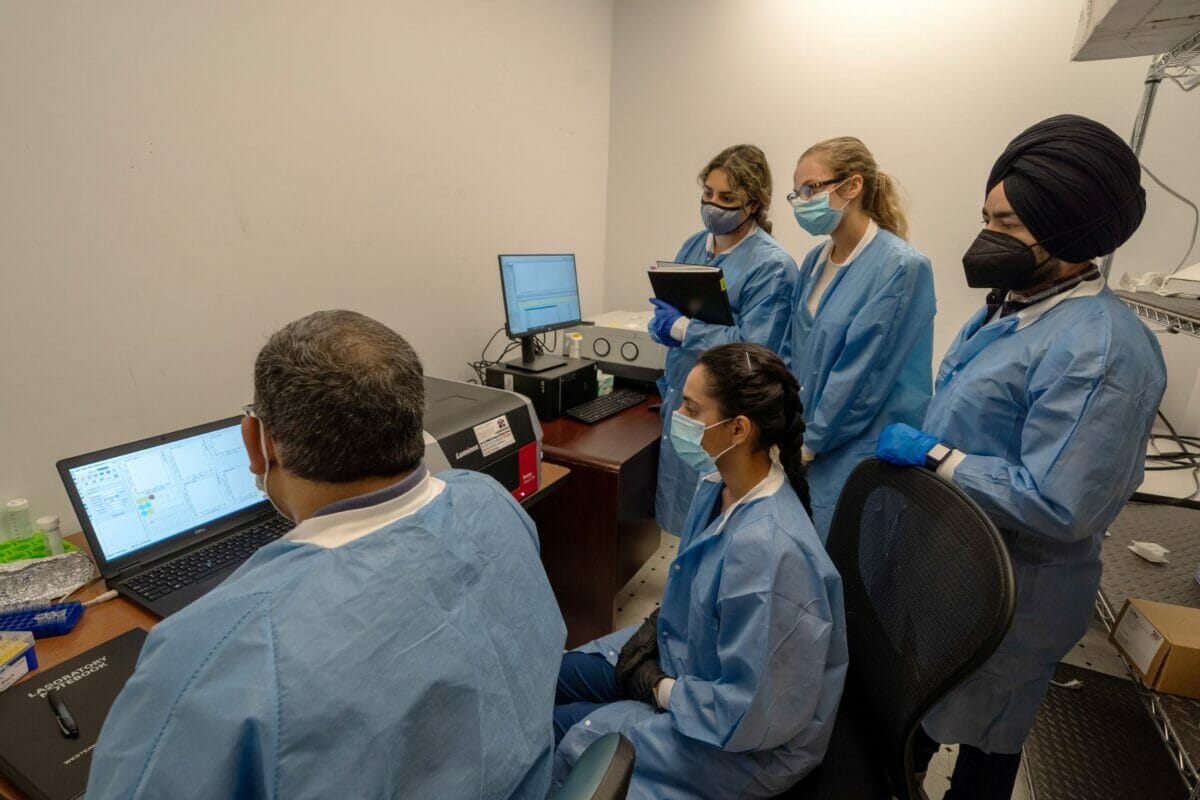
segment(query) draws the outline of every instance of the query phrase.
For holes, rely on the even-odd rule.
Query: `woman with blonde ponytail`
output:
[[[860,461],[873,456],[880,431],[893,422],[920,425],[931,397],[933,318],[936,310],[930,261],[905,241],[907,222],[895,180],[880,170],[865,144],[855,137],[840,137],[816,143],[801,156],[794,174],[794,190],[788,197],[799,225],[811,235],[831,237],[810,251],[801,264],[792,317],[792,334],[787,357],[800,386],[807,427],[802,458],[807,463],[815,528],[824,542],[835,506],[846,477]]]

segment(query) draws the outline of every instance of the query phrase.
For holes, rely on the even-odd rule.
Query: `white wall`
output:
[[[911,240],[933,260],[939,304],[934,352],[938,360],[963,322],[981,303],[985,293],[965,287],[960,256],[977,234],[987,172],[1007,142],[1028,125],[1054,114],[1069,112],[1095,117],[1127,137],[1138,107],[1149,58],[1075,64],[1068,59],[1081,3],[1077,0],[1018,0],[997,4],[945,0],[802,2],[795,0],[662,0],[652,3],[618,0],[615,6],[612,119],[605,308],[643,308],[649,291],[643,268],[657,258],[672,257],[685,237],[700,228],[696,173],[721,147],[738,142],[753,142],[765,150],[774,172],[775,235],[798,261],[817,241],[797,228],[786,199],[797,157],[809,144],[832,135],[857,135],[871,147],[883,169],[898,178],[910,195]],[[1196,156],[1200,92],[1185,95],[1173,85],[1162,85],[1143,160],[1178,190],[1200,200],[1200,161]],[[1190,211],[1146,180],[1150,212],[1139,233],[1119,255],[1113,273],[1170,269],[1183,254],[1191,224]],[[1173,396],[1186,400],[1195,378],[1172,373]],[[1192,365],[1200,364],[1200,341],[1167,343],[1189,348]]]
[[[77,529],[53,465],[59,458],[236,413],[250,399],[252,358],[271,330],[316,308],[347,307],[375,316],[410,338],[431,373],[460,379],[490,333],[504,322],[495,254],[505,251],[576,251],[585,313],[601,311],[609,118],[612,2],[430,2],[246,2],[166,3],[144,0],[0,2],[0,362],[0,498],[30,497],[36,514],[60,512],[67,530]]]
[[[644,265],[667,255],[699,225],[695,173],[721,147],[742,140],[762,145],[775,168],[777,234],[797,258],[814,243],[793,222],[785,200],[795,159],[811,141],[847,132],[862,136],[912,196],[913,241],[935,261],[940,302],[936,356],[982,297],[962,283],[959,257],[976,232],[984,178],[994,158],[1013,134],[1042,117],[1068,110],[1094,116],[1126,134],[1136,111],[1148,59],[1075,65],[1067,60],[1078,11],[1075,1],[1014,0],[1001,6],[945,0],[804,2],[796,0],[522,0],[518,2],[241,2],[187,3],[0,0],[0,365],[0,498],[30,496],[38,513],[57,512],[74,525],[52,463],[65,456],[237,412],[251,394],[251,360],[266,335],[285,322],[319,307],[357,308],[397,328],[416,345],[430,373],[465,378],[465,363],[502,320],[494,254],[507,250],[576,251],[585,313],[645,305]],[[1183,193],[1200,197],[1200,165],[1194,153],[1200,98],[1164,84],[1143,158]],[[1115,272],[1162,270],[1179,261],[1190,222],[1187,210],[1147,182],[1152,210],[1142,230],[1119,255]],[[1183,409],[1200,367],[1193,341],[1167,338],[1173,385],[1166,407]]]

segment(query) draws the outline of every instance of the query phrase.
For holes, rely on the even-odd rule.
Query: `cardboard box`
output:
[[[1126,602],[1109,639],[1134,666],[1145,686],[1156,691],[1200,699],[1200,609],[1179,606],[1138,599],[1131,599]]]

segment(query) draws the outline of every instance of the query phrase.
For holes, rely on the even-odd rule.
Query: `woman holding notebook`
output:
[[[932,336],[935,301],[930,261],[905,241],[907,223],[894,181],[879,169],[869,149],[855,137],[840,137],[815,144],[801,156],[794,174],[794,190],[788,197],[799,225],[811,235],[831,237],[810,251],[801,264],[792,313],[792,330],[787,355],[800,386],[807,427],[803,453],[811,489],[814,525],[823,543],[827,537],[834,508],[846,478],[858,463],[873,456],[881,430],[893,422],[920,426],[931,397]]]
[[[754,145],[737,145],[727,148],[712,159],[698,175],[702,189],[700,212],[705,228],[686,239],[674,260],[679,263],[720,267],[725,278],[733,325],[714,325],[684,316],[677,308],[653,298],[654,316],[648,328],[652,336],[668,348],[664,377],[659,380],[663,425],[657,483],[656,514],[660,528],[680,535],[700,476],[696,466],[680,456],[671,443],[672,414],[680,407],[683,384],[701,352],[715,346],[735,342],[754,342],[780,353],[789,335],[797,276],[796,263],[770,235],[771,225],[768,218],[772,189],[771,175],[764,153]]]

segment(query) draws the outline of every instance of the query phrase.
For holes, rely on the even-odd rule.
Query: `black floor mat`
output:
[[[1036,800],[1188,800],[1187,788],[1138,693],[1137,687],[1131,681],[1060,663],[1054,678],[1058,682],[1081,680],[1084,688],[1073,690],[1051,686],[1024,749],[1024,762],[1033,786]]]

